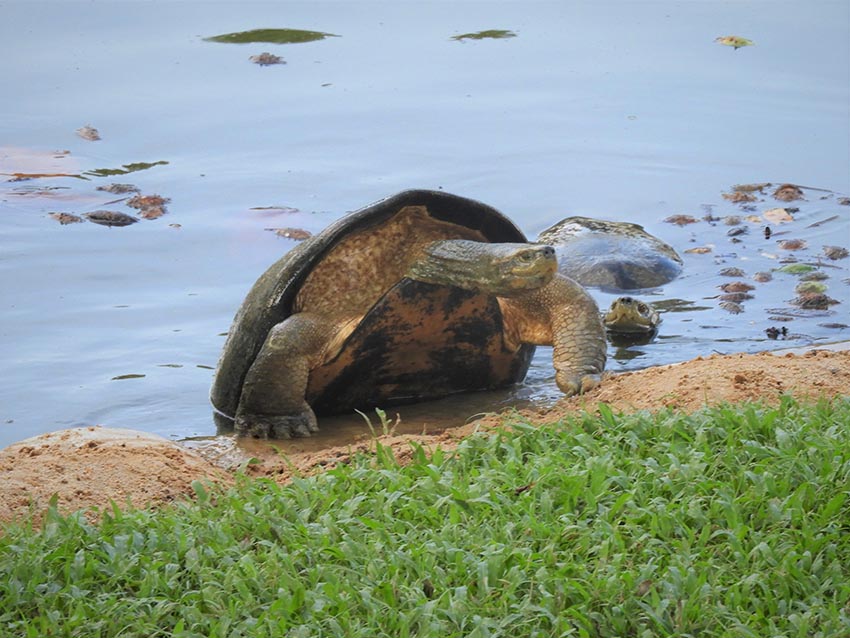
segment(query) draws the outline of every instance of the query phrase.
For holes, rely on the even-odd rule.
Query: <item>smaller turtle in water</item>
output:
[[[574,216],[566,218],[540,233],[537,242],[555,247],[560,272],[583,285],[618,291],[652,288],[668,283],[681,273],[683,262],[681,258],[671,246],[646,232],[642,226],[628,222],[618,222]]]
[[[660,315],[649,304],[628,296],[623,296],[614,300],[609,309],[603,316],[603,323],[607,331],[613,336],[619,336],[632,335],[641,337],[650,335],[655,333],[661,321]]]

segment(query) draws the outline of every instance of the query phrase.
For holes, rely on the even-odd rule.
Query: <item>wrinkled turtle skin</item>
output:
[[[238,311],[223,350],[211,392],[214,408],[240,436],[284,438],[309,435],[318,429],[315,414],[328,414],[441,397],[452,393],[503,387],[523,380],[536,345],[552,345],[557,386],[568,396],[599,384],[606,357],[605,333],[595,301],[580,285],[559,273],[553,248],[529,242],[510,220],[483,203],[441,192],[408,190],[341,218],[282,257],[258,279]]]
[[[555,247],[560,271],[585,286],[591,286],[612,291],[624,291],[656,287],[668,283],[680,274],[684,262],[671,246],[646,232],[641,225],[628,222],[618,222],[575,216],[566,218],[540,233],[537,242]]]
[[[632,297],[624,296],[614,300],[609,309],[603,316],[603,324],[608,332],[621,335],[648,335],[656,332],[661,321],[659,314],[648,304]]]

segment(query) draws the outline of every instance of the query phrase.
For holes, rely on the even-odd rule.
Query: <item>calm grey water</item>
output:
[[[141,429],[176,438],[214,434],[207,393],[224,334],[247,289],[266,266],[295,244],[264,229],[294,226],[316,232],[344,213],[405,188],[439,188],[485,201],[513,217],[530,236],[569,214],[637,221],[681,250],[710,242],[711,255],[687,255],[685,276],[650,300],[680,299],[653,345],[612,352],[611,369],[631,369],[717,351],[758,350],[783,344],[765,339],[768,310],[793,298],[794,277],[779,277],[737,316],[718,309],[716,273],[721,262],[778,264],[782,255],[754,223],[745,243],[731,244],[722,225],[672,226],[661,221],[671,214],[738,213],[720,194],[737,182],[792,182],[847,195],[850,191],[850,7],[846,1],[754,2],[48,2],[0,1],[0,445],[57,428],[94,424]],[[48,212],[131,211],[96,186],[122,181],[170,198],[167,216],[120,229],[89,223],[60,226]],[[797,222],[781,230],[810,242],[800,259],[813,259],[823,244],[850,245],[849,210],[832,195],[808,191]],[[787,324],[808,343],[847,338],[847,332],[820,323],[848,323],[847,260],[832,263],[829,294],[840,301],[825,318],[800,318]],[[204,41],[203,37],[257,28],[298,28],[329,32],[341,36],[304,44],[223,44]],[[550,400],[555,394],[548,351],[542,348],[525,387],[487,401]],[[137,163],[168,162],[114,177],[12,179],[14,173],[81,173]],[[454,42],[450,36],[485,29],[511,29],[517,38]],[[286,58],[287,65],[259,67],[247,59],[266,50]],[[741,35],[756,44],[736,51],[713,42],[722,35]],[[86,124],[98,128],[102,141],[84,141],[73,132]],[[296,207],[296,213],[251,209],[269,206]],[[767,197],[755,214],[777,205]],[[488,409],[478,404],[448,411]]]

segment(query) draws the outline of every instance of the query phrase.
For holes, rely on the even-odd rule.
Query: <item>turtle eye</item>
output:
[[[519,254],[519,259],[524,262],[530,262],[533,260],[534,256],[531,252],[524,252]]]
[[[638,307],[638,311],[642,314],[646,314],[649,312],[649,308],[646,304],[642,303],[639,303]]]

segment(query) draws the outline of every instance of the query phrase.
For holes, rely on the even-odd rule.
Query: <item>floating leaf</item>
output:
[[[785,265],[777,269],[780,272],[795,275],[799,275],[808,273],[817,269],[813,266],[808,264],[795,263]]]
[[[112,169],[103,168],[84,171],[83,175],[88,175],[96,177],[103,177],[126,174],[139,171],[146,170],[159,165],[166,165],[170,163],[163,160],[149,163],[145,162],[141,162],[126,164],[120,168]]]
[[[738,36],[722,36],[716,38],[715,42],[719,43],[726,46],[732,46],[736,50],[742,47],[755,45],[751,40]]]
[[[792,215],[784,208],[774,208],[766,211],[762,214],[765,220],[776,223],[784,223],[793,221]]]
[[[296,228],[267,228],[266,230],[274,232],[279,236],[299,241],[307,239],[313,235],[307,230]]]
[[[826,257],[831,260],[837,260],[847,258],[850,253],[847,249],[842,247],[836,246],[823,246],[823,252]]]
[[[694,217],[689,215],[680,214],[678,215],[674,215],[666,218],[663,222],[675,224],[681,226],[696,223],[700,221]]]
[[[97,186],[95,190],[107,192],[114,194],[125,194],[133,192],[139,192],[139,188],[131,184],[112,183],[108,185]]]
[[[141,374],[123,374],[125,375],[120,375],[112,378],[111,380],[119,380],[134,379],[143,378],[147,375]]]
[[[111,227],[121,227],[131,225],[139,220],[134,217],[120,212],[104,210],[100,210],[83,215],[92,222],[98,224]]]
[[[76,130],[76,134],[80,137],[86,140],[91,141],[97,141],[101,140],[98,130],[93,127],[89,126],[85,126]]]
[[[689,254],[707,254],[712,252],[712,248],[707,246],[700,247],[696,247],[689,249],[685,250],[684,253]]]
[[[263,53],[249,57],[250,61],[261,66],[265,66],[282,64],[286,64],[285,59],[267,52],[263,52]]]
[[[224,43],[244,44],[253,43],[265,43],[282,44],[303,43],[320,40],[330,37],[341,37],[334,34],[322,32],[296,29],[257,29],[253,30],[226,34],[205,38],[206,41]]]
[[[785,250],[802,250],[807,248],[807,243],[805,240],[797,239],[784,239],[777,242],[779,248]]]
[[[782,184],[773,192],[773,197],[778,200],[787,202],[804,199],[804,197],[802,189],[796,185],[792,184]]]
[[[53,213],[49,213],[50,217],[58,221],[62,225],[67,225],[73,223],[80,223],[84,221],[81,217],[70,213],[60,212],[62,213],[55,212]]]
[[[516,35],[513,31],[493,29],[494,30],[485,30],[477,32],[461,34],[452,37],[451,39],[456,41],[471,40],[494,39],[503,39],[516,37]]]

